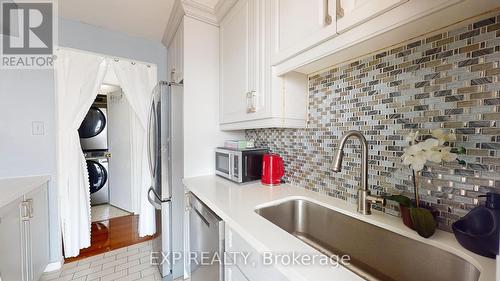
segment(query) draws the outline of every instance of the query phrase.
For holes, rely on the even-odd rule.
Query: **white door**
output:
[[[292,56],[310,48],[336,35],[336,0],[272,0],[272,30],[273,50],[273,64],[277,64]]]
[[[108,176],[109,198],[110,204],[130,212],[139,211],[133,209],[132,195],[131,162],[131,118],[135,117],[131,109],[128,101],[120,90],[109,94],[108,95],[107,121],[108,125],[108,149],[111,154],[108,163]]]
[[[403,4],[409,0],[339,0],[339,5],[337,8],[337,31],[340,33],[344,32],[352,28],[382,14]]]
[[[220,26],[221,73],[220,78],[221,85],[220,94],[220,119],[221,123],[228,123],[253,119],[256,118],[256,114],[259,110],[259,100],[258,75],[259,65],[258,67],[259,25],[257,18],[259,1],[255,0],[240,0],[225,17]]]

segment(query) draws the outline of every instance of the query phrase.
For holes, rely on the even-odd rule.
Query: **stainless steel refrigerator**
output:
[[[182,84],[161,81],[154,89],[150,106],[150,111],[148,125],[148,158],[152,181],[152,185],[148,192],[148,200],[155,207],[157,236],[153,241],[153,253],[161,253],[168,258],[168,262],[164,262],[159,265],[159,269],[164,281],[168,281],[183,275],[183,268],[182,259],[173,260],[174,252],[182,252],[183,246],[183,187],[182,183],[183,169],[182,91]]]

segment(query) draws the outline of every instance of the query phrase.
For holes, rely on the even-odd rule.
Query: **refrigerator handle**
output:
[[[152,119],[154,116],[154,96],[152,101],[151,104],[148,121],[147,138],[147,144],[148,160],[149,168],[152,178],[154,178],[155,174],[155,172],[153,166],[151,154],[151,138],[152,133],[151,131]],[[149,192],[148,194],[148,199],[149,197]]]
[[[156,203],[156,199],[158,199],[158,196],[155,191],[153,187],[150,187],[148,191],[147,198],[151,205],[153,205],[157,210],[161,210],[161,203],[160,205],[157,201]],[[151,198],[151,193],[153,193],[155,198]]]

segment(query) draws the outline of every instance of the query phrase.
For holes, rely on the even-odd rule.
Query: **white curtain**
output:
[[[58,167],[58,190],[60,214],[65,257],[73,257],[79,255],[79,250],[90,246],[90,202],[89,181],[86,161],[81,148],[78,129],[97,95],[100,86],[105,76],[109,63],[105,57],[66,49],[57,50],[55,65],[55,74],[57,105]]]
[[[131,137],[132,183],[132,194],[135,194],[133,205],[135,210],[139,210],[139,234],[141,237],[156,234],[155,212],[154,207],[147,201],[147,192],[151,184],[151,178],[147,156],[147,132],[148,118],[153,89],[157,82],[156,67],[149,66],[142,64],[134,64],[128,61],[120,61],[111,61],[111,63],[117,78],[130,105],[134,114],[131,119],[131,130],[133,133]]]

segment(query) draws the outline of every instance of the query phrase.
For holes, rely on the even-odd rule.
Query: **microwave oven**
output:
[[[220,176],[238,183],[242,183],[260,180],[262,175],[262,163],[263,155],[269,152],[268,148],[256,148],[239,150],[226,148],[217,148],[215,151],[215,173]]]

